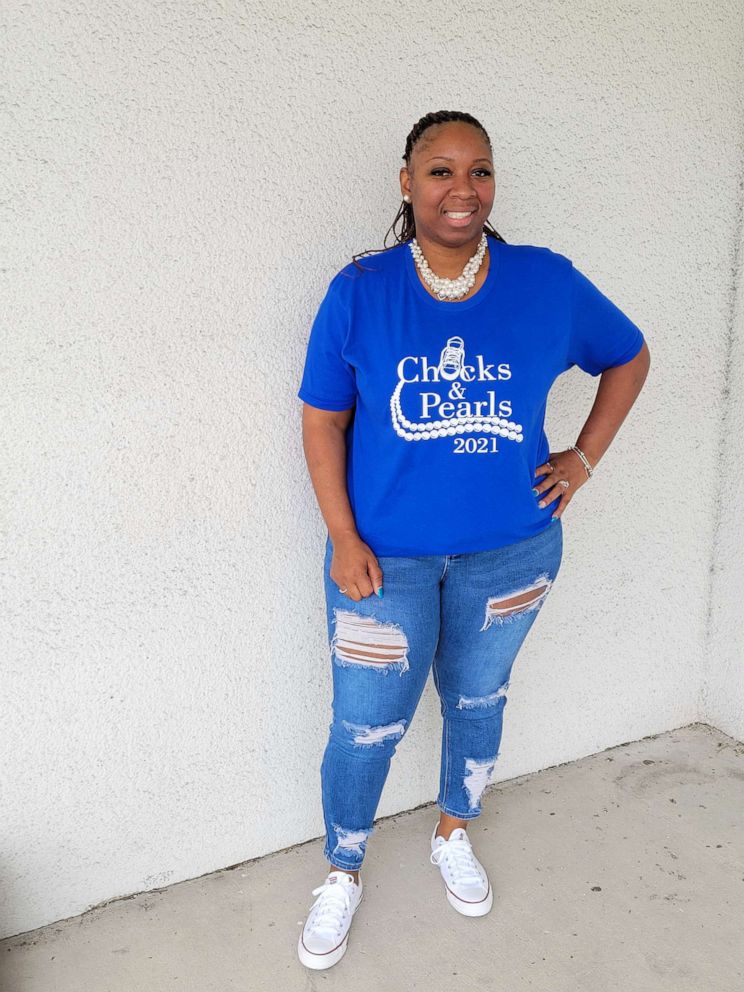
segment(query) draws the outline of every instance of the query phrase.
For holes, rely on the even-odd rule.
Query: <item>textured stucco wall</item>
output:
[[[740,128],[738,137],[742,142],[742,181],[740,186],[737,240],[738,252],[732,260],[730,284],[731,314],[724,396],[722,400],[723,421],[719,439],[719,489],[712,561],[712,583],[704,661],[705,670],[702,688],[702,709],[706,720],[738,740],[744,740],[744,611],[742,607],[742,584],[744,580],[744,488],[741,483],[741,473],[744,462],[744,139],[744,130]]]
[[[379,247],[399,204],[398,174],[406,133],[427,110],[456,107],[477,115],[492,135],[498,178],[492,222],[508,241],[547,245],[572,257],[646,332],[653,358],[647,387],[597,472],[566,513],[562,572],[515,666],[497,778],[508,778],[719,712],[725,729],[743,726],[738,647],[726,632],[741,571],[741,500],[735,472],[742,431],[727,450],[724,516],[716,514],[726,367],[740,386],[743,366],[741,320],[732,336],[732,275],[741,206],[742,28],[738,2],[426,4],[135,2],[104,0],[30,5],[11,0],[4,6],[2,282],[6,334],[0,340],[3,522],[1,658],[3,687],[0,936],[27,931],[105,900],[199,875],[322,834],[318,769],[327,731],[331,680],[320,583],[324,532],[302,456],[298,383],[310,321],[332,274],[361,248]],[[438,776],[439,712],[431,681],[392,769],[378,816],[435,799]],[[574,442],[598,383],[574,369],[554,386],[547,418],[551,448]],[[722,584],[708,629],[714,534]],[[741,389],[728,416],[741,419]]]

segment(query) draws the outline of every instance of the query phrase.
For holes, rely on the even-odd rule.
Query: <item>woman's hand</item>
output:
[[[329,576],[336,583],[343,594],[356,601],[375,593],[382,598],[383,574],[376,557],[370,548],[357,534],[340,537],[332,541],[333,553]]]
[[[585,467],[579,455],[571,449],[549,454],[549,462],[536,467],[535,477],[545,476],[540,483],[535,483],[533,491],[539,500],[538,507],[546,507],[555,500],[560,500],[553,508],[552,516],[556,518],[560,517],[576,492],[588,479]],[[568,481],[568,486],[560,484],[561,480]]]

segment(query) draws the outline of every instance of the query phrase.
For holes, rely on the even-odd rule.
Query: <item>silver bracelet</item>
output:
[[[581,459],[583,463],[588,476],[591,477],[594,471],[590,465],[586,457],[582,451],[575,445],[569,447],[569,450],[573,450],[578,454]]]

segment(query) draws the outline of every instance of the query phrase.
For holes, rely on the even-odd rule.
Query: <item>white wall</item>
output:
[[[739,199],[738,228],[738,253],[732,261],[729,290],[731,316],[728,332],[728,348],[724,395],[721,402],[723,419],[719,440],[719,463],[716,526],[711,567],[711,593],[706,633],[701,706],[706,720],[740,741],[744,740],[744,613],[741,606],[744,575],[744,487],[741,482],[744,451],[744,194]],[[744,179],[740,191],[744,190]]]
[[[497,779],[507,778],[704,718],[744,737],[740,618],[734,594],[741,581],[741,432],[744,331],[732,323],[734,251],[741,238],[742,25],[738,1],[615,3],[404,5],[218,2],[26,4],[11,0],[3,7],[6,42],[2,148],[5,185],[2,281],[6,332],[0,340],[3,508],[0,889],[0,935],[16,934],[78,913],[104,900],[186,879],[322,835],[319,768],[329,720],[331,679],[322,600],[323,525],[303,462],[297,389],[310,322],[330,277],[358,250],[380,246],[399,204],[398,174],[407,131],[423,113],[439,109],[466,109],[484,122],[494,146],[498,190],[491,220],[507,241],[547,245],[568,255],[644,329],[653,356],[649,380],[619,436],[566,515],[563,571],[515,667]],[[431,681],[393,767],[377,814],[383,816],[436,798],[440,716]],[[553,449],[574,443],[598,383],[574,368],[551,393],[547,433]]]

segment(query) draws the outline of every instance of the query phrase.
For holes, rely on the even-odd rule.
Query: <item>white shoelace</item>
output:
[[[470,840],[466,838],[452,838],[431,852],[430,859],[431,863],[437,865],[444,859],[448,861],[453,870],[453,883],[458,884],[467,884],[473,882],[483,882],[482,876],[475,862]]]
[[[350,909],[351,897],[348,887],[339,882],[331,882],[327,880],[322,885],[312,890],[312,894],[319,897],[311,908],[310,914],[312,918],[311,925],[312,930],[329,930],[334,933],[339,933],[342,928],[343,918]]]

